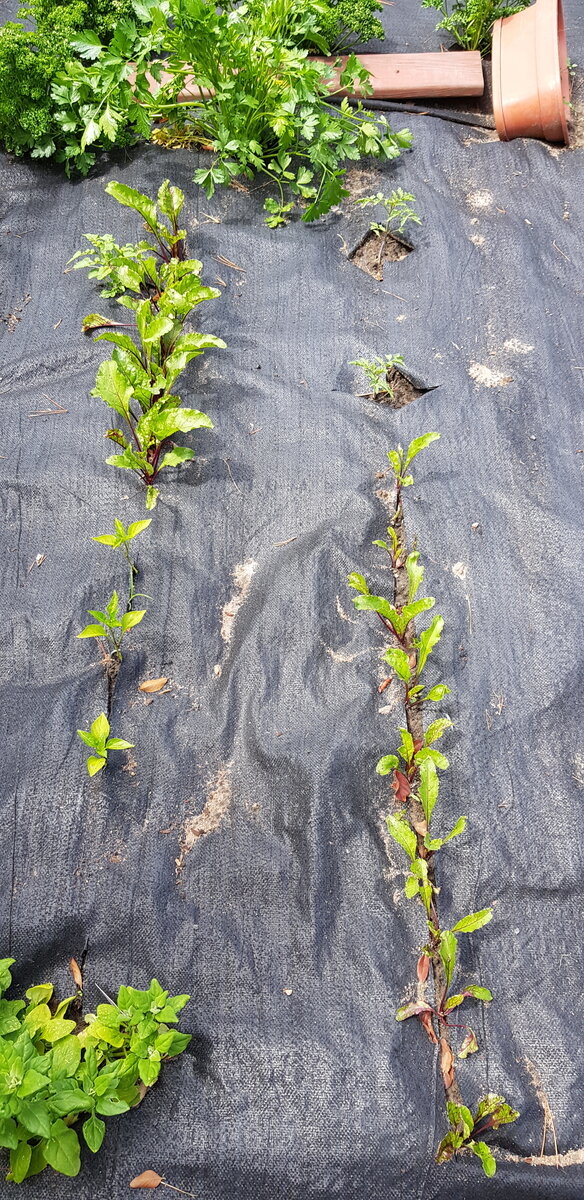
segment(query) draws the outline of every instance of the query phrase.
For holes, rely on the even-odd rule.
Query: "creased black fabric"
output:
[[[146,147],[75,185],[44,164],[3,158],[0,206],[1,314],[22,313],[12,332],[2,325],[3,627],[1,720],[3,752],[2,952],[17,957],[16,991],[51,978],[68,995],[67,960],[84,949],[88,1007],[124,982],[144,987],[154,974],[173,991],[193,994],[181,1023],[195,1038],[137,1111],[109,1122],[104,1150],[95,1158],[86,1150],[77,1181],[48,1172],[24,1185],[31,1200],[116,1200],[147,1166],[208,1200],[465,1200],[478,1194],[517,1200],[575,1200],[584,1190],[582,1166],[559,1170],[500,1161],[496,1179],[485,1180],[476,1159],[438,1168],[431,1157],[446,1124],[432,1049],[417,1026],[396,1024],[395,1008],[408,995],[423,934],[421,912],[403,900],[403,862],[381,835],[390,796],[374,762],[393,748],[401,714],[393,688],[378,696],[381,626],[352,610],[345,574],[361,568],[381,592],[392,584],[371,539],[383,536],[386,449],[433,428],[443,439],[417,460],[416,486],[406,494],[406,520],[426,563],[426,582],[447,622],[434,667],[453,688],[443,710],[456,722],[443,747],[452,761],[441,790],[444,829],[465,811],[470,827],[441,857],[442,912],[449,921],[493,901],[494,921],[463,944],[464,977],[492,987],[494,1004],[473,1014],[482,1050],[459,1068],[467,1102],[500,1089],[523,1115],[496,1138],[499,1146],[521,1156],[539,1153],[543,1120],[525,1060],[533,1064],[549,1097],[561,1153],[581,1146],[581,972],[576,960],[582,912],[581,759],[578,754],[581,436],[581,154],[524,142],[503,145],[461,127],[410,116],[416,149],[388,168],[367,165],[350,176],[355,195],[398,186],[414,191],[423,221],[408,259],[387,266],[381,285],[356,269],[344,255],[367,228],[368,214],[348,206],[311,229],[298,222],[274,233],[262,225],[263,192],[222,191],[209,201],[191,182],[196,156]],[[133,478],[104,465],[107,412],[89,393],[107,348],[81,336],[83,314],[113,311],[82,272],[61,273],[85,232],[111,232],[123,240],[139,236],[135,217],[103,194],[112,177],[153,194],[166,175],[185,189],[190,246],[222,297],[197,309],[195,326],[224,337],[229,346],[194,362],[182,378],[184,401],[209,413],[216,427],[193,438],[199,459],[166,482],[149,531],[135,543],[150,612],[133,636],[114,697],[114,733],[136,743],[134,774],[116,766],[89,782],[76,727],[85,727],[107,703],[103,676],[93,644],[74,640],[88,606],[99,606],[125,578],[123,567],[90,536],[144,515],[144,497]],[[396,351],[433,390],[399,413],[356,396],[363,385],[348,360]],[[220,771],[227,769],[232,801],[219,829],[196,840],[177,879],[175,863],[185,818],[201,812]],[[434,14],[403,3],[387,16],[391,48],[434,48]],[[251,563],[249,588],[226,644],[219,633],[236,566]],[[170,675],[173,690],[145,705],[136,685],[148,675]],[[567,3],[572,59],[582,57],[583,13]],[[48,397],[68,410],[63,416],[29,417]]]

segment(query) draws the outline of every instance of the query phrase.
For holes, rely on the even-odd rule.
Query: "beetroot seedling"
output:
[[[415,620],[436,606],[433,597],[417,597],[425,577],[419,551],[408,546],[403,510],[402,490],[412,485],[411,463],[418,453],[440,437],[434,432],[412,440],[407,450],[391,450],[388,455],[395,475],[395,496],[387,541],[379,539],[374,543],[388,555],[395,582],[392,600],[372,594],[364,576],[356,571],[349,574],[348,583],[358,594],[354,599],[355,609],[376,612],[391,640],[383,656],[402,685],[404,722],[399,731],[402,739],[394,752],[383,756],[376,765],[378,774],[390,777],[396,808],[386,818],[389,834],[407,857],[405,896],[419,904],[427,934],[418,959],[416,999],[400,1006],[395,1017],[400,1022],[416,1017],[432,1043],[439,1045],[442,1078],[446,1095],[450,1129],[440,1144],[436,1158],[443,1163],[465,1148],[479,1156],[486,1174],[493,1175],[497,1166],[488,1145],[475,1137],[519,1117],[502,1097],[489,1095],[480,1102],[474,1119],[463,1104],[455,1069],[452,1045],[452,1030],[465,1030],[457,1055],[461,1061],[479,1049],[475,1031],[468,1025],[451,1022],[451,1013],[468,1001],[491,1003],[492,993],[486,986],[465,982],[454,990],[458,968],[458,938],[483,928],[492,918],[491,906],[467,914],[445,927],[439,913],[435,858],[439,850],[466,831],[467,816],[461,815],[450,830],[438,833],[433,823],[440,790],[439,773],[448,770],[449,760],[435,745],[453,725],[449,716],[434,717],[426,727],[423,714],[427,705],[439,704],[451,691],[443,681],[428,683],[426,676],[432,653],[440,640],[445,620],[436,613],[426,628],[417,633]],[[425,989],[431,964],[434,984],[433,1004],[426,999]]]

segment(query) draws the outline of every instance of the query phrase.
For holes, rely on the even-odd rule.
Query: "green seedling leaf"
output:
[[[101,624],[89,624],[76,636],[80,639],[86,638],[101,637],[107,636],[107,631]]]
[[[396,1020],[400,1022],[424,1012],[432,1012],[432,1009],[430,1005],[422,1001],[417,1001],[415,1002],[411,1002],[400,1007],[396,1012]]]
[[[490,1149],[486,1143],[482,1141],[473,1141],[469,1143],[474,1153],[481,1161],[485,1175],[488,1177],[494,1176],[496,1172],[496,1161]]]
[[[467,985],[464,992],[464,996],[469,996],[483,1002],[488,1003],[493,999],[492,994],[488,988],[476,985]]]
[[[121,629],[123,634],[140,623],[145,615],[147,610],[133,610],[123,614],[121,621]]]
[[[445,930],[441,932],[439,951],[443,963],[446,976],[447,986],[449,988],[451,981],[456,961],[457,947],[457,939],[452,931]]]
[[[417,846],[417,840],[416,835],[407,822],[407,821],[398,817],[393,814],[389,814],[386,819],[389,832],[392,837],[400,847],[404,849],[408,856],[412,861],[416,858]]]
[[[461,1059],[465,1059],[471,1054],[477,1052],[479,1048],[477,1040],[473,1030],[469,1030],[462,1043],[458,1056]]]
[[[439,640],[444,626],[444,619],[437,614],[433,619],[428,629],[422,632],[416,642],[419,649],[418,658],[418,674],[421,674],[431,650]]]
[[[57,1042],[53,1047],[50,1072],[52,1079],[69,1078],[75,1074],[79,1066],[81,1058],[81,1044],[79,1039],[76,1035],[72,1034]]]
[[[447,728],[451,728],[453,724],[450,718],[440,718],[433,722],[428,728],[425,735],[425,742],[427,746],[440,739]]]
[[[98,370],[95,387],[91,394],[100,398],[110,407],[128,421],[129,404],[133,394],[133,388],[123,375],[115,361],[111,360],[105,360]]]
[[[106,750],[123,750],[133,748],[134,744],[119,738],[110,738],[106,744]]]
[[[20,1141],[15,1149],[12,1149],[10,1153],[10,1174],[14,1183],[21,1183],[25,1179],[27,1175],[32,1153],[32,1149],[27,1141]]]
[[[110,732],[110,724],[104,713],[101,713],[91,726],[91,733],[95,740],[96,744],[100,744],[104,743]]]
[[[424,844],[427,849],[434,851],[439,849],[445,844],[464,831],[467,823],[467,816],[461,816],[452,830],[442,838],[432,838],[427,834],[424,840]]]
[[[389,775],[393,770],[399,766],[399,759],[394,755],[386,755],[379,760],[376,766],[376,772],[381,775]]]
[[[436,1161],[440,1164],[451,1160],[457,1150],[462,1146],[465,1139],[463,1133],[459,1133],[454,1130],[450,1130],[442,1140],[439,1145],[436,1157]]]
[[[87,760],[87,769],[91,778],[106,766],[106,757],[100,757],[90,756]]]
[[[451,689],[446,684],[438,684],[429,690],[424,698],[426,701],[440,702],[446,695],[450,694]]]
[[[177,446],[173,450],[166,453],[162,459],[160,469],[164,467],[176,467],[187,461],[190,461],[195,458],[195,454],[193,450],[187,447]]]
[[[430,825],[432,813],[438,797],[439,787],[439,782],[436,767],[434,763],[431,759],[426,759],[420,764],[419,773],[419,794],[427,824]]]
[[[442,770],[448,769],[449,764],[449,760],[443,755],[435,749],[428,747],[422,747],[415,755],[415,761],[418,765],[427,760],[431,760],[435,766]]]
[[[441,435],[435,432],[431,432],[414,439],[411,442],[406,453],[404,464],[405,471],[413,459],[421,450],[437,440],[439,440]]]
[[[120,204],[132,208],[140,214],[152,230],[156,230],[157,222],[156,204],[149,198],[136,190],[116,181],[111,181],[105,188],[106,193],[116,199]]]
[[[159,489],[152,485],[148,485],[147,491],[146,508],[151,511],[156,505],[157,500],[159,493]]]
[[[80,1149],[78,1137],[75,1131],[67,1126],[63,1120],[59,1119],[53,1123],[50,1138],[44,1143],[44,1155],[48,1164],[56,1171],[70,1177],[76,1176],[80,1169]]]
[[[409,583],[409,601],[412,602],[424,578],[425,571],[423,566],[419,565],[418,561],[420,556],[420,551],[413,551],[408,556],[406,560],[406,566]]]
[[[468,915],[457,922],[453,927],[453,932],[462,932],[469,933],[479,929],[488,923],[492,919],[493,911],[490,907]]]
[[[460,1006],[464,1001],[465,995],[461,993],[459,994],[455,994],[448,998],[448,999],[444,1005],[444,1012],[448,1012]]]
[[[447,1102],[447,1111],[449,1120],[452,1128],[457,1131],[463,1133],[465,1140],[469,1137],[474,1128],[474,1122],[470,1110],[464,1105],[451,1102]]]
[[[511,1108],[506,1101],[504,1097],[489,1092],[479,1103],[475,1117],[475,1125],[477,1125],[481,1119],[487,1116],[493,1116],[492,1128],[497,1128],[503,1124],[514,1122],[519,1117],[519,1113]]]
[[[434,606],[435,602],[434,597],[426,597],[403,606],[401,611],[402,623],[402,632],[412,620],[422,612],[430,610]]]
[[[352,572],[347,576],[347,581],[350,587],[367,596],[369,595],[369,589],[364,577],[359,572]]]
[[[399,752],[409,766],[413,758],[414,752],[414,746],[413,737],[405,727],[399,730],[402,736],[402,744],[399,748]]]
[[[356,609],[361,610],[371,610],[377,612],[388,620],[397,631],[401,634],[402,630],[402,622],[400,614],[397,611],[385,598],[368,594],[364,594],[353,598],[353,602]]]
[[[408,655],[402,650],[398,648],[389,648],[385,653],[383,657],[395,671],[400,678],[405,682],[409,681],[411,674],[411,670]]]

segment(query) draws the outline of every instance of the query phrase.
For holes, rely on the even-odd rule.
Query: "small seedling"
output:
[[[359,366],[363,370],[371,389],[371,393],[366,393],[374,398],[385,395],[394,398],[394,390],[389,381],[389,374],[392,369],[405,366],[403,355],[397,354],[384,357],[377,356],[372,360],[361,359],[351,361],[349,365]]]
[[[120,611],[120,599],[116,590],[104,610],[88,610],[89,614],[94,618],[94,622],[86,626],[76,637],[81,638],[102,638],[109,652],[105,655],[106,667],[113,663],[119,665],[122,661],[122,643],[125,634],[141,622],[147,610],[137,610],[133,608],[133,603],[136,598],[145,594],[135,592],[135,582],[138,570],[136,564],[131,560],[128,549],[128,543],[151,524],[151,518],[132,523],[126,529],[121,521],[115,519],[115,534],[96,535],[92,540],[122,551],[128,565],[129,575],[129,585],[127,601]]]
[[[87,759],[87,769],[90,776],[94,776],[107,765],[109,750],[123,750],[133,748],[133,744],[119,738],[109,738],[110,724],[103,712],[91,725],[90,731],[77,730],[78,735],[87,746],[93,750],[94,754]]]
[[[123,986],[118,990],[117,1001],[98,1005],[95,1014],[87,1013],[80,1023],[66,1015],[75,995],[55,1004],[52,984],[35,985],[26,991],[26,1001],[0,999],[2,1018],[0,1038],[0,1078],[1,1144],[11,1152],[7,1181],[19,1183],[49,1167],[66,1176],[76,1177],[80,1170],[80,1138],[74,1126],[82,1120],[80,1132],[90,1151],[97,1154],[105,1136],[107,1118],[125,1113],[139,1104],[158,1078],[163,1062],[184,1052],[192,1036],[172,1030],[189,995],[170,996],[154,978],[146,991]],[[0,959],[0,996],[10,988],[13,958]]]
[[[111,358],[100,365],[93,393],[123,419],[125,430],[112,426],[105,435],[121,449],[106,459],[108,464],[133,471],[147,487],[147,508],[154,508],[159,491],[154,482],[162,469],[175,467],[196,457],[192,448],[173,444],[172,436],[199,428],[214,428],[211,419],[199,410],[181,407],[180,398],[171,392],[175,382],[187,365],[208,348],[225,348],[223,340],[212,335],[182,331],[191,312],[200,302],[220,296],[218,289],[203,286],[200,280],[201,262],[187,257],[186,231],[178,226],[185,195],[166,180],[160,187],[156,203],[146,195],[115,181],[108,184],[105,192],[141,215],[151,239],[120,247],[110,236],[86,235],[93,251],[76,253],[71,260],[74,268],[89,268],[89,275],[103,283],[102,294],[112,297],[135,314],[135,322],[116,322],[95,312],[84,319],[83,328],[86,333],[106,328],[95,340],[108,340],[116,345]],[[138,345],[131,335],[120,330],[129,330],[135,335]]]
[[[366,207],[372,205],[382,205],[386,212],[386,220],[382,223],[373,221],[369,229],[383,238],[384,245],[385,239],[393,234],[403,235],[406,224],[410,221],[420,225],[421,219],[413,207],[415,196],[400,189],[391,192],[390,196],[385,196],[382,192],[356,200],[356,204],[361,207]]]
[[[491,906],[466,914],[446,928],[441,925],[435,858],[440,849],[465,832],[468,818],[462,814],[448,832],[437,834],[431,826],[439,795],[439,775],[450,767],[447,758],[435,745],[453,724],[449,716],[437,717],[425,728],[423,713],[426,704],[439,704],[451,691],[440,679],[429,686],[425,676],[431,653],[440,641],[445,620],[436,613],[427,628],[417,634],[414,621],[435,607],[434,597],[417,597],[425,574],[418,549],[408,547],[401,491],[415,483],[409,467],[416,455],[440,437],[438,433],[429,433],[413,440],[406,451],[400,447],[387,453],[395,476],[395,497],[392,517],[388,528],[389,542],[377,540],[373,543],[387,553],[395,582],[393,601],[372,594],[363,575],[355,571],[348,578],[349,585],[359,594],[353,600],[356,610],[375,611],[391,639],[383,657],[403,687],[404,724],[400,729],[401,741],[394,753],[384,755],[377,764],[377,774],[391,777],[396,810],[386,817],[389,834],[407,857],[405,895],[421,907],[426,940],[419,950],[416,999],[402,1005],[395,1014],[399,1022],[416,1017],[431,1042],[440,1047],[440,1066],[446,1097],[450,1129],[439,1145],[437,1162],[445,1162],[462,1149],[469,1149],[480,1158],[486,1175],[494,1175],[497,1164],[488,1146],[477,1136],[519,1117],[501,1096],[488,1095],[479,1104],[475,1118],[461,1102],[451,1041],[453,1030],[465,1030],[457,1055],[461,1061],[479,1049],[475,1031],[467,1024],[450,1023],[451,1013],[468,1000],[489,1004],[493,995],[487,986],[464,982],[452,990],[458,966],[458,938],[484,927],[492,918]],[[432,966],[435,1002],[427,1001],[424,989]]]

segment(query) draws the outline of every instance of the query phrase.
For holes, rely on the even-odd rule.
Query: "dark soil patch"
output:
[[[369,231],[349,257],[355,266],[367,273],[378,281],[383,281],[383,262],[394,262],[405,258],[414,249],[411,245],[391,234],[382,235]]]
[[[399,410],[434,388],[423,386],[420,380],[415,381],[403,373],[394,366],[387,374],[387,379],[394,395],[380,393],[374,394],[369,392],[369,398],[380,404],[387,405],[395,410]]]

